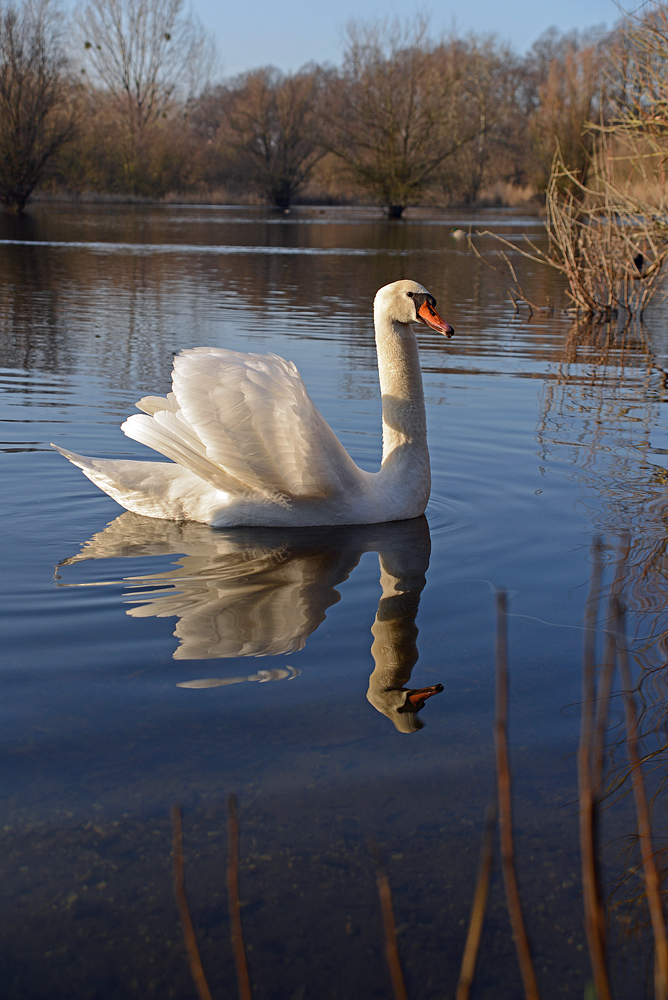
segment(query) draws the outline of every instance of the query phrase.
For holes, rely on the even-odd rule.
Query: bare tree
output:
[[[458,101],[458,114],[461,130],[466,134],[478,133],[472,140],[463,144],[455,154],[447,158],[443,167],[438,172],[438,181],[447,196],[453,194],[468,204],[476,201],[484,185],[499,180],[515,182],[523,179],[517,161],[518,148],[522,145],[523,131],[526,127],[526,115],[522,114],[523,78],[521,63],[508,47],[499,43],[495,37],[471,35],[459,43],[461,47],[461,59],[466,68]]]
[[[245,73],[215,92],[214,100],[217,105],[219,122],[217,140],[231,148],[244,163],[246,176],[265,199],[276,207],[287,209],[309,178],[314,167],[323,154],[318,138],[318,121],[316,112],[320,87],[320,74],[307,69],[295,74],[285,75],[275,68],[269,67]]]
[[[146,133],[162,118],[173,112],[187,110],[194,97],[204,86],[215,62],[215,46],[183,0],[91,0],[76,11],[77,38],[91,90],[112,99],[123,142],[128,188],[136,188],[139,155]]]
[[[21,8],[10,4],[0,5],[0,202],[10,211],[22,212],[33,190],[41,178],[50,159],[74,133],[76,117],[72,89],[65,77],[67,65],[63,50],[63,20],[59,10],[48,0],[27,1]]]
[[[593,150],[593,134],[587,124],[607,114],[607,99],[606,95],[608,56],[608,41],[595,31],[584,37],[575,32],[560,36],[551,28],[534,46],[527,65],[534,76],[536,88],[536,106],[530,121],[534,160],[533,175],[539,189],[545,190],[550,183],[551,169],[557,146],[564,164],[585,184]],[[566,182],[566,174],[560,180]]]
[[[479,122],[470,130],[463,128],[458,112],[464,66],[458,44],[434,45],[429,42],[426,21],[419,19],[407,26],[397,22],[390,26],[377,24],[349,26],[343,71],[331,83],[329,100],[323,112],[324,125],[323,142],[345,164],[354,180],[380,204],[391,218],[399,218],[406,206],[416,201],[445,160],[479,133]]]
[[[615,112],[611,130],[629,140],[634,136],[640,138],[646,145],[647,152],[651,145],[656,161],[665,162],[668,154],[668,4],[664,0],[642,5],[637,14],[628,15],[620,30],[616,47],[613,53],[615,75],[611,74],[614,81]]]

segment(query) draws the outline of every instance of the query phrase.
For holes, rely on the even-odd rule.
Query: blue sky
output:
[[[369,19],[386,16],[410,17],[420,10],[429,13],[435,37],[453,26],[459,32],[495,33],[521,53],[525,51],[542,32],[553,25],[561,30],[580,29],[603,24],[610,27],[617,19],[619,11],[612,0],[562,0],[557,4],[534,0],[466,0],[462,3],[449,0],[437,4],[421,3],[413,1],[379,3],[375,0],[342,0],[327,3],[322,0],[242,0],[231,4],[228,0],[192,0],[194,8],[203,24],[216,36],[223,73],[229,75],[263,65],[272,64],[286,71],[297,69],[308,61],[339,63],[342,49],[342,29],[350,18]]]

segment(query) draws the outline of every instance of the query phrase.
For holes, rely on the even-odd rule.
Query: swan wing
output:
[[[143,397],[135,405],[146,414],[151,415],[161,411],[168,411],[177,412],[179,409],[179,405],[173,393],[168,393],[166,397],[152,396]]]
[[[212,459],[197,432],[185,419],[180,409],[166,409],[155,409],[150,413],[132,415],[120,427],[127,436],[157,451],[184,469],[192,473],[200,480],[218,490],[222,490],[233,496],[248,495],[248,488],[225,471]],[[149,401],[155,407],[160,397],[147,397],[139,402],[144,406]],[[262,496],[270,497],[267,492]]]
[[[192,450],[201,441],[200,462],[206,460],[225,475],[228,485],[230,478],[265,496],[324,498],[349,489],[359,478],[359,470],[313,403],[295,365],[275,355],[242,354],[221,349],[198,348],[185,351],[174,361],[173,392],[180,411],[130,419],[170,420],[184,438],[184,446]]]

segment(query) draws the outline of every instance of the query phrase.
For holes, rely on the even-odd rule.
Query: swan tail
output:
[[[214,489],[187,469],[171,463],[89,458],[52,444],[53,448],[75,465],[97,486],[126,509],[142,515],[174,520],[191,520],[208,522],[217,508],[221,505],[221,492]]]

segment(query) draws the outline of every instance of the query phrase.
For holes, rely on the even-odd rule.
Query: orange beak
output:
[[[424,706],[424,702],[429,698],[444,691],[444,687],[442,684],[438,684],[428,687],[415,690],[409,695],[407,700],[419,711]]]
[[[427,299],[417,311],[418,316],[425,325],[449,338],[454,334],[454,328],[449,324],[443,320],[430,304]]]

